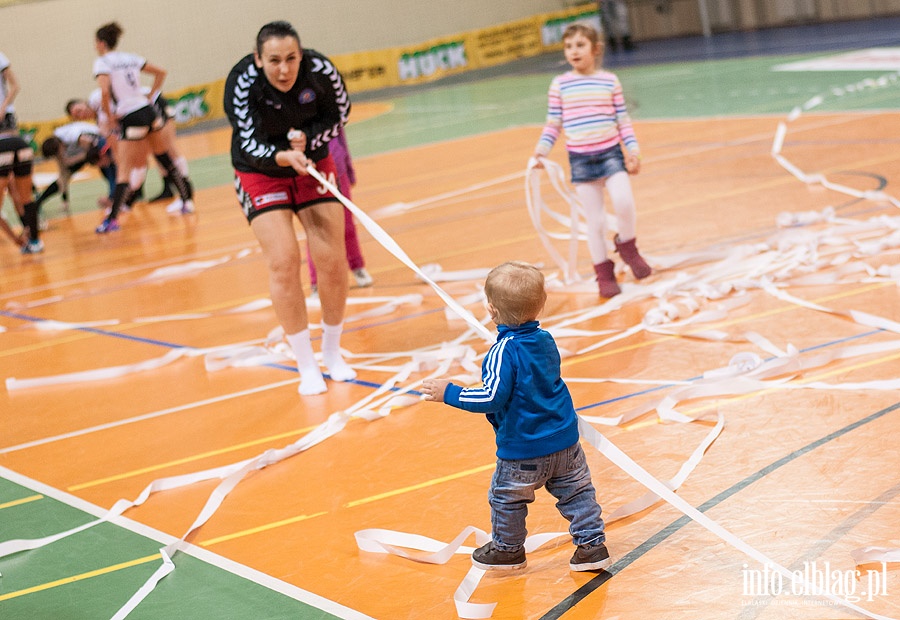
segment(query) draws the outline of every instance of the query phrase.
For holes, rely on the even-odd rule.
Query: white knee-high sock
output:
[[[332,379],[336,381],[350,381],[356,377],[356,372],[344,361],[340,348],[340,341],[342,333],[343,324],[333,325],[329,325],[323,322],[322,327],[323,331],[322,348],[323,361]]]
[[[636,235],[636,211],[634,197],[628,173],[621,172],[613,175],[607,179],[606,186],[615,212],[619,238],[622,242],[632,240]]]
[[[188,160],[183,156],[178,158],[173,162],[175,166],[182,175],[183,177],[187,178],[189,175],[189,169]]]
[[[602,263],[607,259],[608,253],[606,238],[607,233],[606,214],[604,205],[603,184],[599,181],[575,184],[575,192],[584,208],[587,231],[587,242],[590,256],[594,264]]]
[[[309,328],[295,334],[285,335],[295,355],[301,379],[298,391],[301,395],[311,395],[323,393],[327,390],[323,375],[316,360],[312,349]]]

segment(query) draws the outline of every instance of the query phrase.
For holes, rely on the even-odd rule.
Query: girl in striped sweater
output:
[[[541,159],[549,154],[560,133],[564,130],[571,171],[571,180],[585,213],[589,251],[593,262],[601,296],[607,299],[622,292],[615,278],[615,265],[607,256],[604,186],[610,196],[617,220],[618,233],[615,238],[616,249],[638,280],[647,277],[652,271],[636,248],[636,212],[629,176],[640,171],[640,151],[626,107],[621,85],[616,75],[599,67],[603,50],[598,34],[592,27],[582,24],[573,24],[566,29],[563,36],[565,58],[573,69],[554,78],[549,89],[547,119],[534,154],[538,167],[542,166]]]

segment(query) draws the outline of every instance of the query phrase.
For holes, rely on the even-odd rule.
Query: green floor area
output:
[[[26,618],[38,620],[93,620],[112,617],[162,564],[158,552],[163,543],[110,523],[104,523],[44,547],[0,558],[0,619]],[[193,620],[244,620],[251,618],[312,620],[338,617],[185,553],[175,555],[176,570],[165,577],[128,618],[189,618]],[[3,540],[37,538],[58,533],[94,520],[95,516],[0,477],[0,528]]]
[[[672,119],[754,115],[786,116],[796,106],[819,94],[825,96],[825,102],[815,110],[823,112],[893,109],[900,107],[896,83],[886,88],[868,89],[834,97],[832,90],[883,76],[886,71],[825,71],[785,72],[772,69],[781,64],[828,54],[786,55],[645,65],[617,68],[631,113],[636,120]],[[356,158],[518,126],[542,124],[546,111],[546,94],[552,76],[566,68],[558,63],[547,63],[546,57],[535,71],[523,70],[520,62],[515,73],[504,75],[496,69],[486,77],[453,80],[404,90],[395,89],[382,99],[368,92],[360,99],[386,101],[393,107],[389,113],[348,125],[347,133],[352,153]],[[191,177],[197,190],[232,183],[232,171],[227,153],[191,161]],[[73,212],[96,210],[96,197],[105,191],[103,181],[73,183],[71,201]],[[153,196],[161,188],[155,169],[148,173],[147,194]],[[62,214],[58,197],[45,205],[45,217],[52,218]]]

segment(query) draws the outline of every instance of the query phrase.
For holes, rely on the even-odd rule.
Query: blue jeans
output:
[[[570,165],[572,183],[585,183],[607,178],[618,172],[626,172],[623,153],[621,146],[617,145],[606,150],[595,153],[583,154],[568,152],[568,157]]]
[[[558,500],[556,505],[562,516],[570,522],[569,531],[576,546],[605,542],[604,524],[584,452],[578,442],[568,448],[546,456],[524,460],[510,460],[498,459],[489,494],[489,502],[491,506],[492,536],[495,548],[505,551],[516,551],[523,546],[527,533],[526,526],[527,505],[535,500],[534,491],[544,486]]]

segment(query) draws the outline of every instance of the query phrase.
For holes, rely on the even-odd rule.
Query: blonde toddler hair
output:
[[[520,261],[510,261],[493,268],[485,280],[485,292],[488,302],[495,308],[497,315],[495,322],[502,325],[517,326],[536,319],[544,307],[547,297],[544,284],[544,277],[541,271],[533,265]]]

